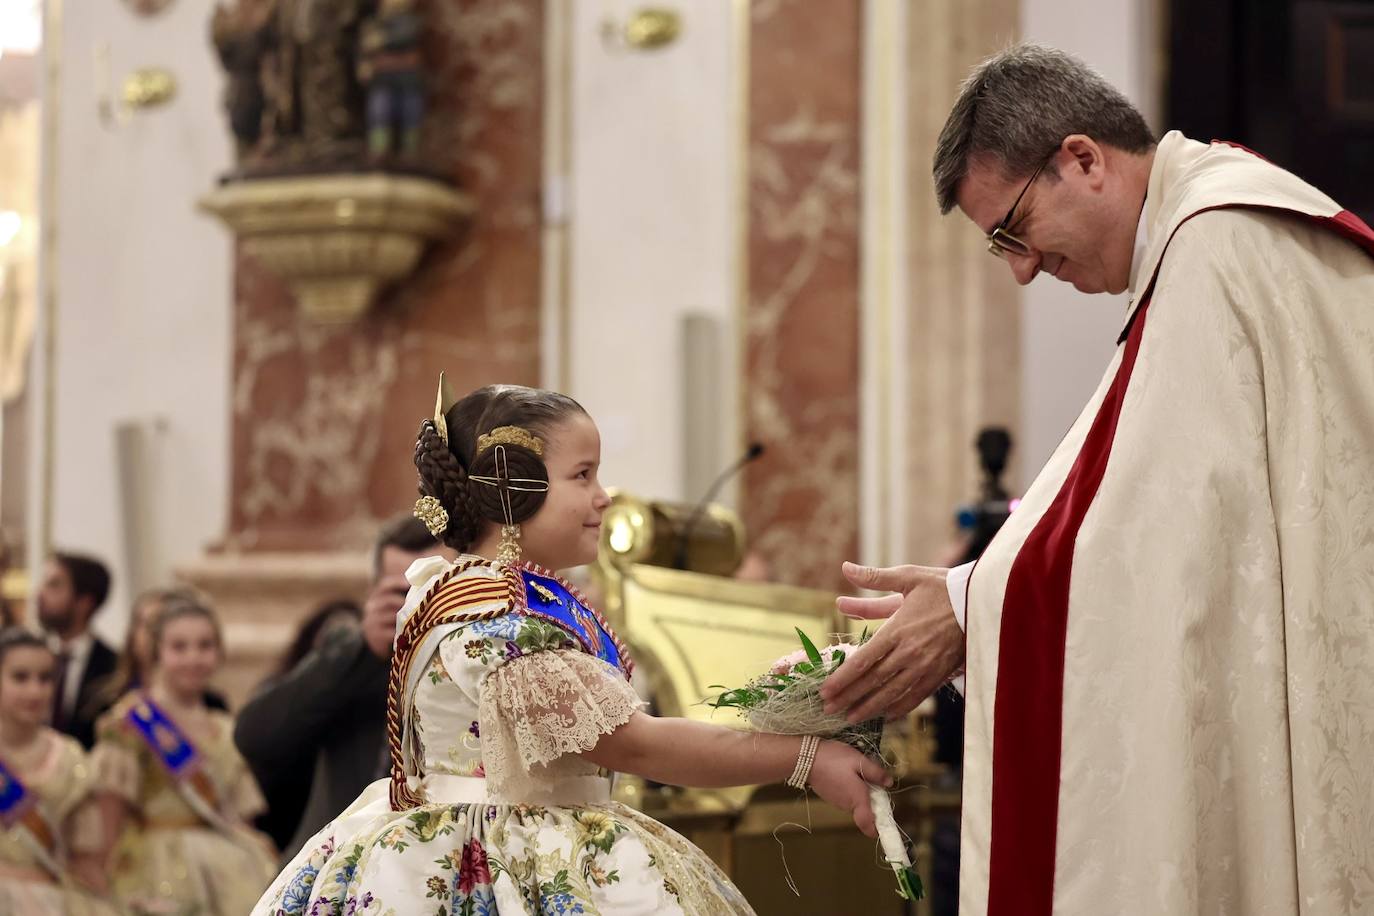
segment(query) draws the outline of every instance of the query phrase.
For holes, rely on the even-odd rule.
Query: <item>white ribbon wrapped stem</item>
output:
[[[869,786],[869,794],[884,859],[893,870],[898,880],[899,893],[904,899],[915,900],[923,897],[923,889],[911,868],[912,864],[907,852],[906,844],[897,824],[890,796],[886,790],[877,786]]]

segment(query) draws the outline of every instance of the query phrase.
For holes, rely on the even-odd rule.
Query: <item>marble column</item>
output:
[[[1019,414],[1020,296],[1005,267],[987,254],[976,229],[957,213],[942,218],[935,203],[930,172],[935,142],[961,81],[976,62],[1016,38],[1018,0],[941,0],[906,5],[897,20],[905,28],[900,55],[906,70],[882,78],[904,80],[899,92],[867,94],[903,100],[905,133],[893,138],[906,165],[899,219],[905,246],[892,260],[905,296],[893,305],[904,313],[890,326],[903,336],[899,368],[874,382],[889,389],[881,400],[902,413],[901,431],[890,442],[861,435],[861,360],[873,357],[862,347],[861,326],[875,311],[861,309],[861,248],[891,240],[862,239],[860,159],[864,122],[865,35],[876,5],[846,0],[828,6],[824,18],[798,0],[753,0],[750,25],[748,298],[744,319],[744,400],[746,436],[771,446],[768,454],[748,471],[741,506],[751,539],[779,581],[825,588],[840,588],[839,560],[859,556],[860,474],[893,467],[905,485],[880,499],[899,499],[898,518],[875,528],[899,541],[906,562],[933,562],[953,538],[953,508],[977,494],[979,478],[973,439],[984,425],[1016,426]],[[862,471],[860,449],[883,448],[885,456]],[[869,544],[871,556],[886,557],[891,545]]]
[[[744,426],[749,440],[763,442],[769,449],[747,472],[740,502],[752,548],[764,557],[776,581],[822,588],[837,588],[840,559],[855,555],[858,540],[859,294],[859,181],[861,0],[833,0],[823,8],[798,0],[752,0],[749,75],[749,160],[748,295],[744,318]]]
[[[956,210],[941,217],[935,198],[931,170],[936,141],[962,81],[978,61],[1016,40],[1018,0],[931,0],[909,6],[907,59],[908,253],[907,442],[903,458],[908,486],[906,546],[910,562],[933,563],[951,540],[954,505],[977,496],[980,477],[973,443],[979,429],[987,425],[1007,426],[1015,436],[1019,415],[1020,295],[1005,264],[988,253],[979,230]]]

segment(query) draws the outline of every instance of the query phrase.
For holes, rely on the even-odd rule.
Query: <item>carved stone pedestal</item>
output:
[[[242,239],[244,252],[287,282],[305,314],[319,321],[334,323],[352,321],[366,312],[382,287],[408,276],[414,270],[427,243],[454,233],[474,208],[469,197],[440,182],[416,177],[378,173],[241,180],[227,184],[200,200],[201,208],[219,217]]]

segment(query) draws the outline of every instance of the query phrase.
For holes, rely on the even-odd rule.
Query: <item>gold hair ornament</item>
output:
[[[477,454],[480,454],[497,445],[507,445],[521,447],[540,457],[543,455],[543,441],[521,427],[511,426],[504,426],[493,429],[490,433],[481,435],[478,440]]]
[[[520,525],[503,525],[501,531],[501,538],[499,542],[496,557],[496,564],[504,566],[515,566],[521,562],[521,549],[519,543],[519,539],[521,535]]]
[[[433,496],[425,496],[417,500],[413,513],[416,518],[423,522],[432,535],[437,538],[441,537],[447,530],[450,520],[449,515],[437,498]]]
[[[506,443],[494,443],[496,471],[495,476],[471,475],[468,480],[498,489],[504,520],[496,560],[500,565],[514,565],[520,562],[521,552],[518,542],[521,534],[520,526],[514,522],[510,491],[538,493],[546,493],[549,489],[548,481],[535,478],[512,478],[509,473]],[[492,435],[506,431],[512,431],[530,439],[537,447],[540,443],[525,431],[515,427],[500,427]],[[523,442],[512,442],[525,448],[530,447]],[[479,452],[484,447],[479,445]]]
[[[449,441],[449,434],[446,421],[446,414],[457,402],[457,400],[442,371],[439,380],[435,411],[433,421],[437,431],[447,445]]]

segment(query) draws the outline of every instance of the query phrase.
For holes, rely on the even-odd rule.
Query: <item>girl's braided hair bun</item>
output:
[[[511,385],[493,385],[477,389],[455,403],[443,416],[449,433],[447,443],[431,418],[422,422],[415,447],[414,461],[419,475],[419,494],[436,498],[449,517],[446,529],[439,536],[445,545],[457,551],[466,551],[479,541],[487,524],[504,524],[506,518],[499,487],[483,483],[473,478],[496,479],[501,476],[498,461],[504,461],[507,480],[549,481],[542,456],[517,443],[507,442],[478,451],[479,438],[502,427],[517,427],[546,442],[551,432],[570,416],[587,413],[575,400],[558,392]],[[508,490],[511,503],[511,520],[517,524],[532,517],[542,505],[547,493],[520,490],[518,482]]]

